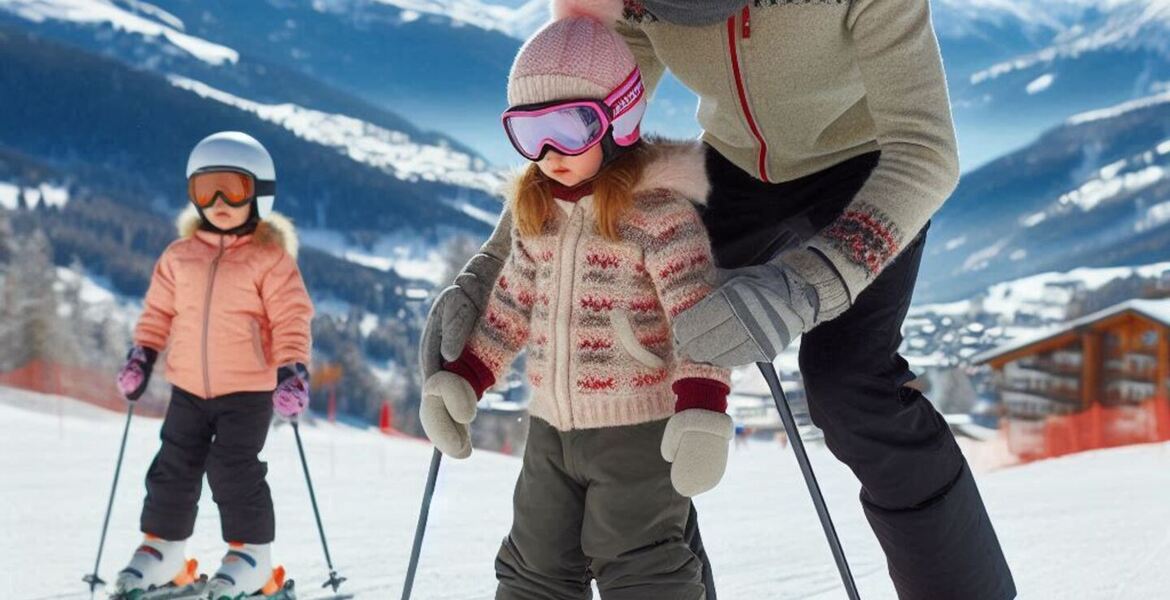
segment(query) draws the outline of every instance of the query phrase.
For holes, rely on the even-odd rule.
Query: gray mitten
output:
[[[420,409],[420,421],[427,436],[438,449],[448,456],[460,459],[470,456],[472,449],[470,439],[469,424],[475,419],[477,398],[474,390],[468,382],[459,375],[446,371],[440,371],[427,379],[424,385],[423,397]]]
[[[733,436],[734,426],[731,417],[724,413],[697,408],[680,411],[670,418],[665,429],[661,446],[661,452],[664,459],[672,464],[671,479],[674,488],[683,496],[692,497],[714,488],[720,481],[725,471],[728,458],[729,443]]]
[[[424,329],[420,344],[420,363],[423,380],[441,371],[444,360],[451,361],[457,359],[471,334],[488,300],[490,293],[507,257],[511,242],[511,213],[505,210],[491,237],[484,245],[479,253],[472,257],[453,283],[439,294],[432,305]]]

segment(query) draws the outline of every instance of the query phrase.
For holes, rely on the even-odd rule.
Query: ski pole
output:
[[[442,457],[442,453],[436,448],[433,453],[415,534],[407,574],[401,599],[409,600],[411,593],[421,551],[422,544],[439,469]]]
[[[850,600],[861,600],[858,591],[823,497],[801,438],[785,394],[773,365],[767,362],[758,362],[757,364],[769,386],[776,406],[792,446],[829,544],[843,583]]]
[[[93,572],[83,577],[83,581],[90,585],[91,600],[97,586],[104,586],[106,582],[98,575],[100,564],[116,491],[128,436],[128,433],[136,402],[131,401],[128,405],[126,421],[122,437],[112,484],[102,529]]]
[[[294,418],[290,423],[294,432],[298,450],[308,489],[317,526],[329,572],[329,579],[321,587],[332,587],[333,592],[337,593],[338,587],[347,579],[338,576],[333,566],[315,495],[299,430],[299,422]]]

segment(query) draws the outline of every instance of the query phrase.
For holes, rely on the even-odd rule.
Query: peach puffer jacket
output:
[[[290,363],[310,363],[312,304],[296,263],[297,240],[291,221],[274,213],[258,225],[254,233],[241,236],[223,235],[199,229],[200,217],[190,206],[178,219],[180,238],[169,246],[157,262],[134,336],[136,344],[166,352],[166,378],[171,384],[206,399],[237,392],[271,390],[275,387],[277,367]]]

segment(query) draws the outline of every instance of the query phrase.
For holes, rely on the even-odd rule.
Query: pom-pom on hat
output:
[[[551,0],[550,5],[550,12],[554,20],[583,16],[593,18],[604,23],[614,23],[622,18],[624,4],[623,0]]]

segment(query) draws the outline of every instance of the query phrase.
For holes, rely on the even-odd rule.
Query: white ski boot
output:
[[[186,540],[167,541],[148,534],[143,542],[135,551],[129,564],[118,575],[115,585],[115,598],[124,597],[128,598],[141,597],[143,592],[169,587],[182,588],[195,584],[197,579],[197,560],[187,560],[184,555]]]
[[[208,582],[206,598],[210,600],[237,600],[245,598],[262,598],[275,596],[284,586],[284,567],[271,568],[270,544],[245,544],[231,543],[218,570]]]

